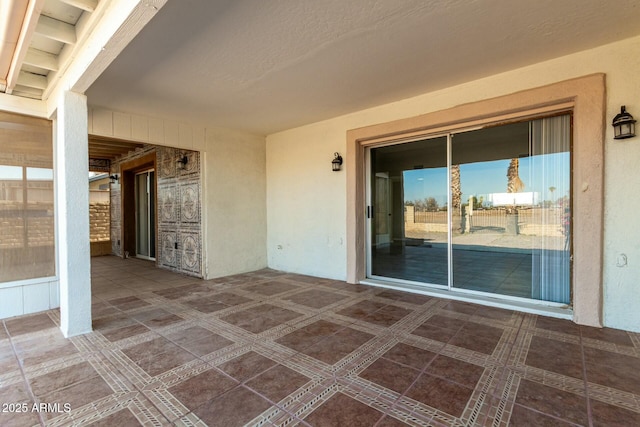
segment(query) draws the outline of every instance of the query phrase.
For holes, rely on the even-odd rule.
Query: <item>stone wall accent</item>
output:
[[[89,209],[90,215],[90,242],[98,242],[110,240],[110,202],[96,202],[94,203],[90,203]]]

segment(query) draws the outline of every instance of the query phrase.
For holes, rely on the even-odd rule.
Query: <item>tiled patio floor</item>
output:
[[[616,330],[588,328],[549,318],[335,281],[266,270],[206,282],[160,270],[141,260],[104,257],[93,259],[94,332],[65,340],[57,327],[58,310],[0,322],[0,426],[61,425],[133,426],[138,425],[247,425],[380,426],[421,425],[537,426],[546,425],[640,426],[640,335]]]

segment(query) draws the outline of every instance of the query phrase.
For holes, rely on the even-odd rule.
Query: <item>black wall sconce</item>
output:
[[[626,111],[626,107],[622,105],[621,112],[614,117],[612,124],[614,128],[614,139],[623,139],[630,138],[635,136],[635,124],[636,120],[634,120],[633,116]]]
[[[176,161],[176,165],[178,169],[185,169],[186,166],[188,162],[188,158],[186,155],[182,154],[181,154]]]
[[[343,159],[338,152],[335,152],[334,154],[334,158],[332,161],[332,171],[339,171],[341,170],[341,166],[343,162]]]
[[[116,174],[109,176],[110,182],[111,184],[115,184],[118,183],[119,179],[119,176]]]

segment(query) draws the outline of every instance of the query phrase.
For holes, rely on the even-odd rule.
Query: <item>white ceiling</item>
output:
[[[397,100],[608,43],[640,34],[640,0],[386,0],[170,0],[87,92],[89,104],[125,112],[201,123],[263,134],[267,134]]]

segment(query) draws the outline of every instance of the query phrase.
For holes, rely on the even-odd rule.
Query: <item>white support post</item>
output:
[[[54,152],[56,242],[60,291],[60,327],[65,337],[91,332],[91,293],[88,171],[88,120],[86,95],[65,91],[60,94],[57,106],[57,116],[55,125]]]

